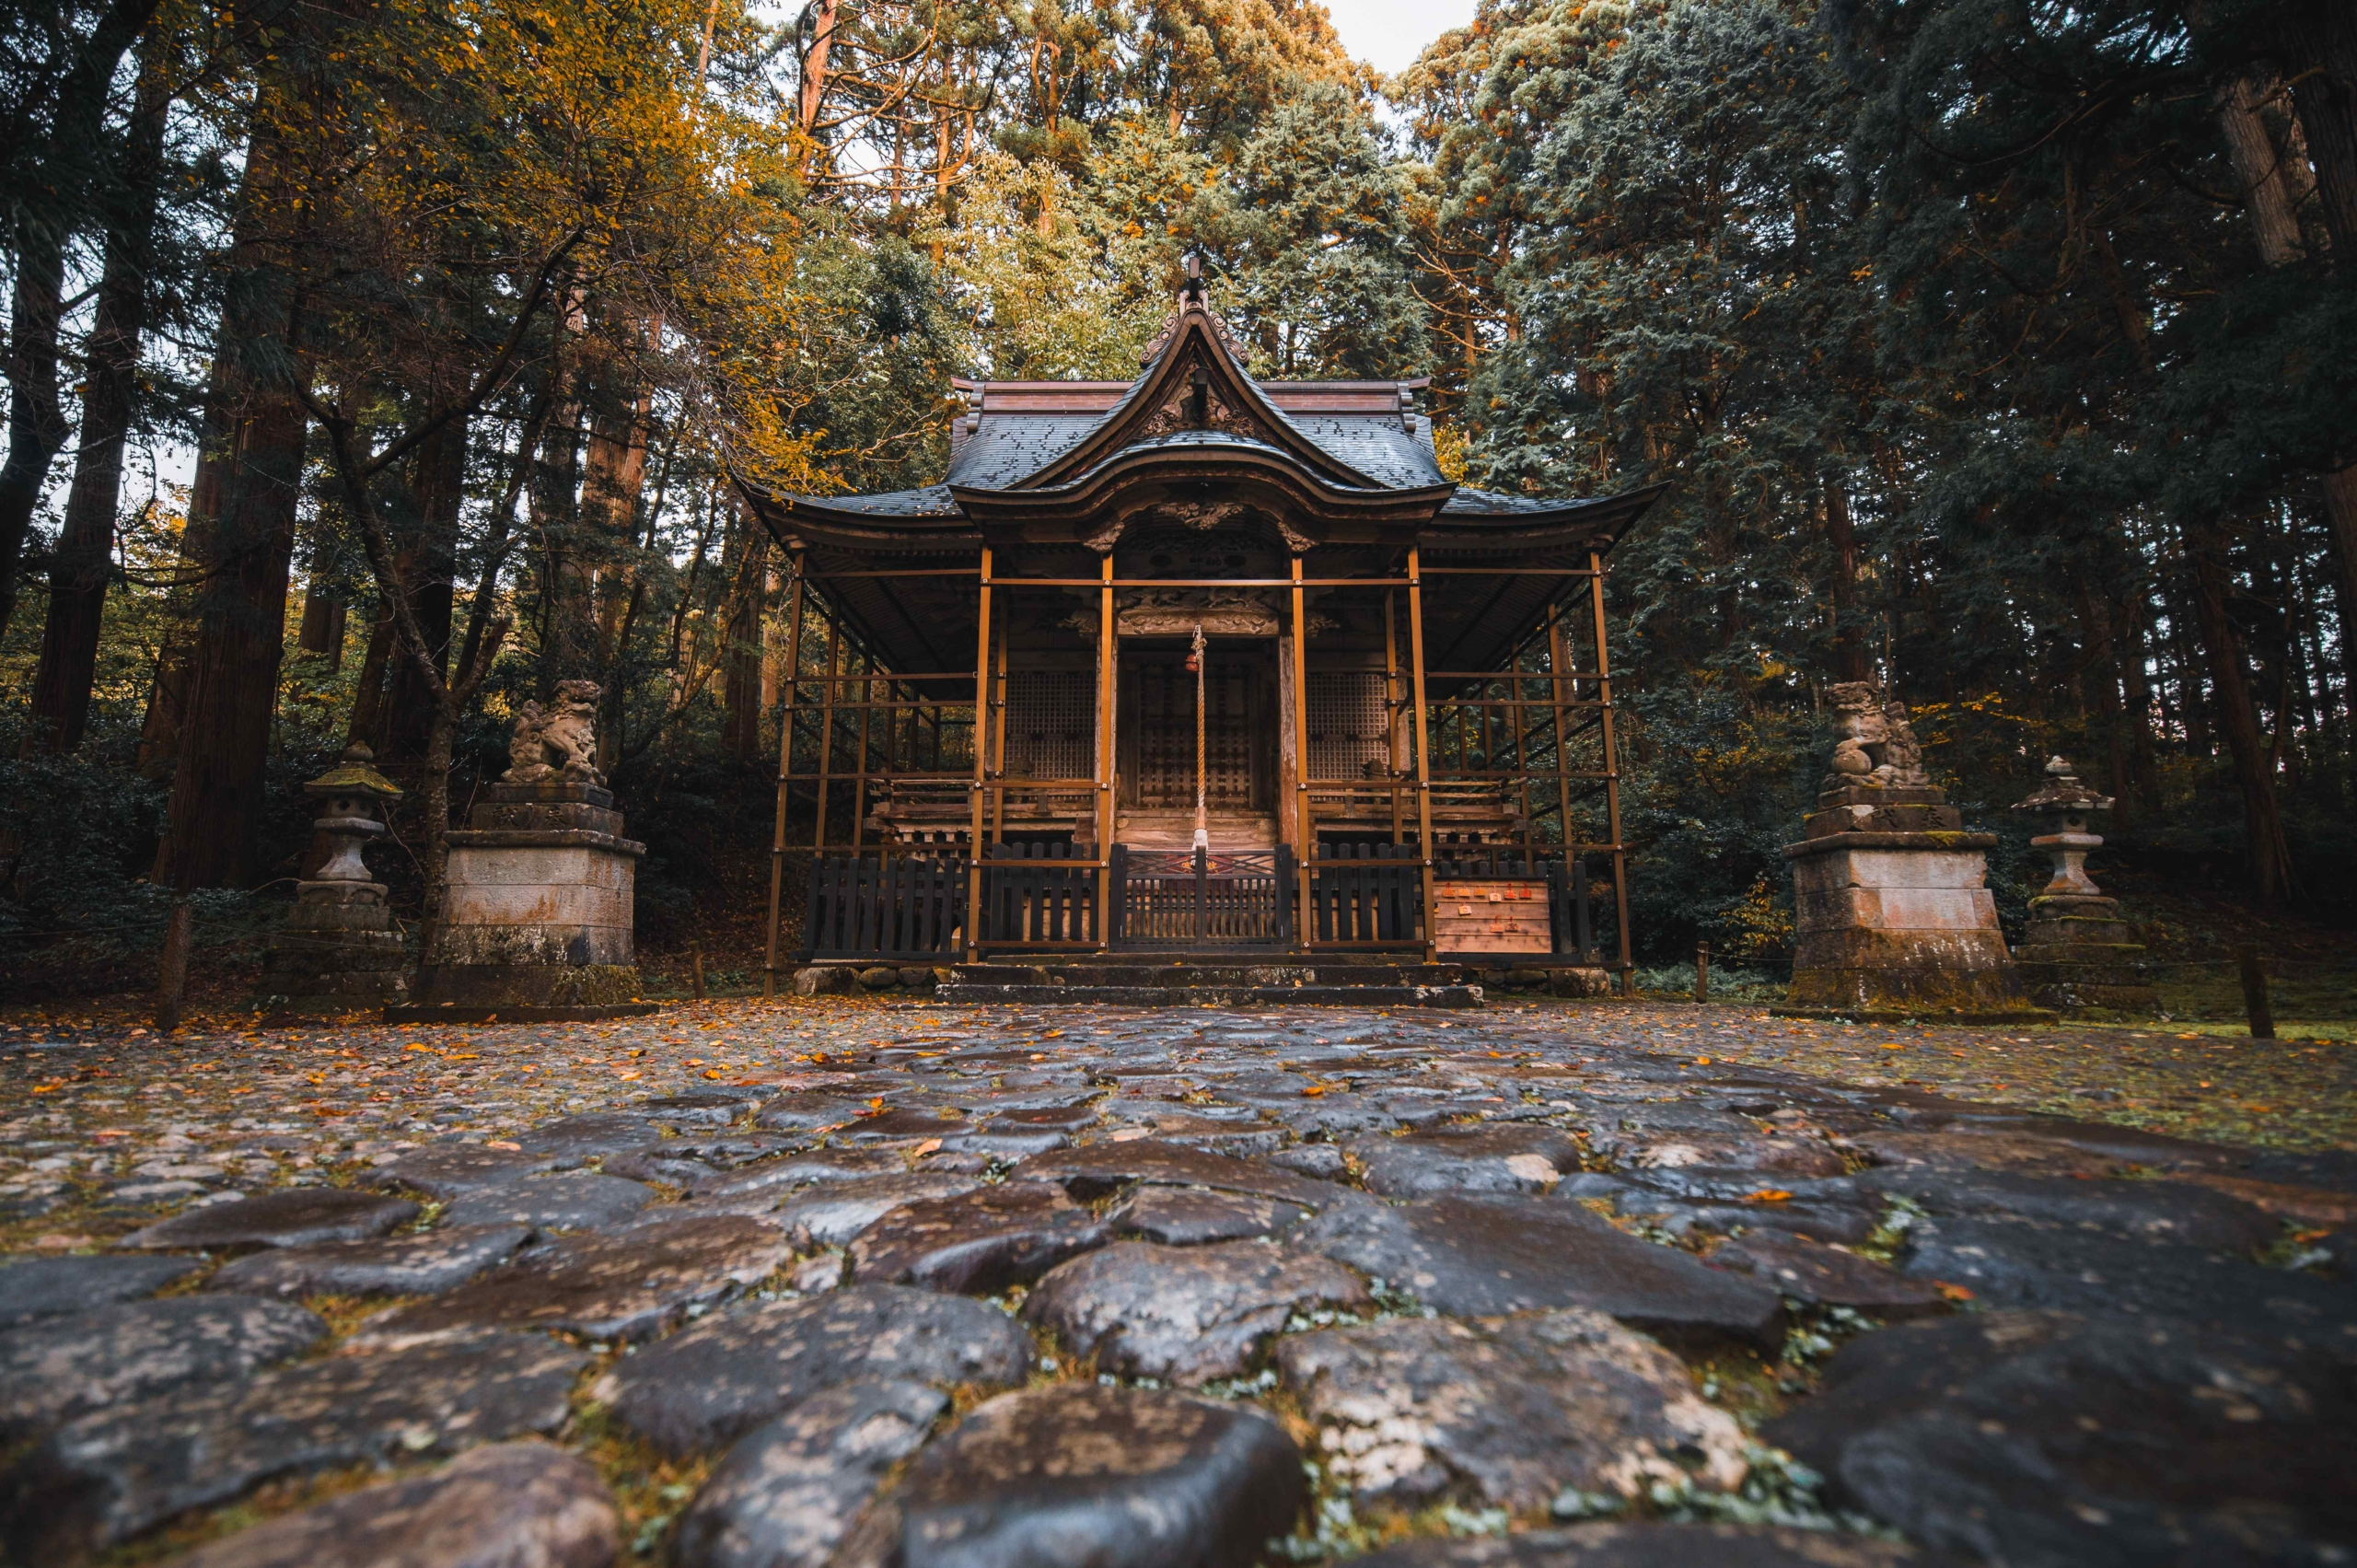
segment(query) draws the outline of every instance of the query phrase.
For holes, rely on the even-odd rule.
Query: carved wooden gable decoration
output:
[[[1198,295],[1185,296],[1147,371],[1132,392],[1084,440],[1014,486],[1014,490],[1051,490],[1080,478],[1128,447],[1190,432],[1212,432],[1259,444],[1285,454],[1326,483],[1342,490],[1382,490],[1383,485],[1334,457],[1298,430],[1268,400],[1244,370],[1237,356],[1237,347]]]

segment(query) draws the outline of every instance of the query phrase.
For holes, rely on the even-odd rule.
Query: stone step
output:
[[[1109,962],[1036,966],[986,963],[954,967],[960,983],[1176,989],[1213,986],[1237,987],[1457,985],[1467,981],[1464,966],[1271,961],[1266,963],[1184,962],[1155,965]]]
[[[1202,985],[1188,987],[1150,985],[992,984],[958,981],[937,986],[935,996],[943,1003],[1045,1005],[1097,1005],[1155,1007],[1286,1005],[1369,1007],[1416,1006],[1467,1008],[1482,1005],[1481,987],[1470,985]]]

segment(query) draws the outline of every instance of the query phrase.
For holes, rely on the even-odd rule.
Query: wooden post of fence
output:
[[[1698,943],[1693,996],[1697,1004],[1707,1004],[1710,999],[1710,946],[1706,940]]]
[[[2238,947],[2237,955],[2250,1039],[2272,1040],[2276,1036],[2271,1012],[2268,974],[2258,947],[2249,943]]]

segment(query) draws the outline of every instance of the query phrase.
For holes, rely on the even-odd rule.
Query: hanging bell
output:
[[[1201,673],[1202,666],[1200,654],[1190,652],[1186,658],[1184,667],[1187,673],[1191,675]]]

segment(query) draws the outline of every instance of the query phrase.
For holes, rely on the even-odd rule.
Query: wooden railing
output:
[[[1112,945],[1132,949],[1270,946],[1289,947],[1293,938],[1294,860],[1290,850],[1283,847],[1268,852],[1154,852],[1117,846],[1112,850]]]

